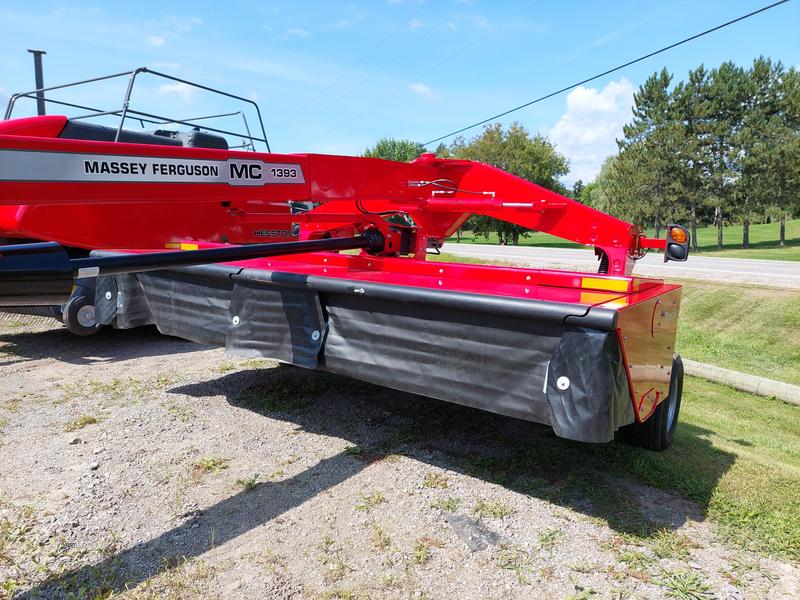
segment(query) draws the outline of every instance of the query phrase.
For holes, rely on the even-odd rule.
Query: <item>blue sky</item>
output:
[[[423,142],[516,105],[766,4],[767,0],[643,2],[491,2],[484,0],[407,0],[335,2],[276,2],[196,1],[189,3],[142,0],[135,2],[0,2],[0,103],[11,92],[33,89],[32,61],[26,48],[45,48],[45,83],[50,85],[145,66],[227,90],[258,101],[274,151],[358,154],[381,137],[403,137]],[[711,68],[728,59],[744,65],[760,54],[800,67],[800,1],[796,0],[747,21],[507,117],[502,122],[519,121],[531,131],[548,135],[571,161],[572,173],[564,180],[591,179],[606,156],[613,152],[623,123],[629,119],[633,91],[651,73],[665,65],[679,79],[702,62]],[[161,111],[179,119],[225,108],[204,95],[153,81],[143,81],[136,98],[141,109]],[[120,105],[123,81],[74,94],[70,99],[107,107]]]

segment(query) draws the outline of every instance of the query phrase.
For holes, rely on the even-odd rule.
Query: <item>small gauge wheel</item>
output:
[[[74,334],[81,336],[86,336],[96,334],[100,329],[100,325],[96,322],[95,312],[94,299],[84,295],[78,295],[73,297],[64,305],[63,312],[63,321],[66,327]]]

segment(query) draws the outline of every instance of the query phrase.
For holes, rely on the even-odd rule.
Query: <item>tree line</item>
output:
[[[728,61],[709,71],[703,65],[689,72],[687,79],[674,84],[672,75],[665,69],[650,76],[634,95],[633,119],[623,129],[624,138],[618,141],[619,153],[607,159],[595,181],[582,187],[580,200],[630,221],[651,224],[658,233],[665,221],[690,222],[696,251],[696,231],[698,224],[717,225],[717,246],[722,249],[724,224],[739,222],[743,225],[742,247],[749,247],[749,227],[752,222],[780,221],[780,245],[785,239],[785,219],[800,211],[800,74],[795,68],[785,69],[781,63],[760,57],[747,70]]]
[[[578,180],[570,191],[559,181],[569,170],[568,162],[543,135],[530,135],[518,122],[505,129],[499,124],[488,125],[481,134],[469,140],[459,137],[448,145],[440,144],[435,151],[439,156],[483,161],[626,220],[654,227],[657,236],[667,222],[689,222],[695,251],[697,226],[716,224],[718,248],[723,248],[723,225],[736,222],[743,225],[742,247],[749,247],[749,226],[755,222],[780,221],[780,245],[785,241],[785,220],[800,213],[800,71],[760,56],[747,69],[728,62],[708,71],[703,65],[689,72],[686,80],[675,83],[666,68],[650,76],[635,93],[631,121],[624,126],[618,153],[608,158],[594,181],[585,184]],[[502,243],[515,243],[529,232],[523,228],[484,217],[474,217],[464,226],[478,234],[497,233]],[[406,140],[383,139],[364,155],[407,161],[427,150],[422,146]]]
[[[505,130],[501,124],[497,123],[485,127],[481,134],[469,140],[461,136],[456,137],[450,145],[440,144],[435,150],[437,157],[467,159],[490,164],[518,176],[563,194],[569,193],[559,178],[568,173],[568,160],[558,152],[548,139],[538,134],[532,136],[520,123],[514,123]],[[476,235],[488,236],[493,233],[497,234],[501,244],[518,244],[520,238],[530,235],[532,231],[521,226],[480,215],[473,215],[461,228],[471,231]],[[382,139],[372,148],[366,150],[364,156],[402,161],[412,160],[428,150],[422,145],[408,140]]]

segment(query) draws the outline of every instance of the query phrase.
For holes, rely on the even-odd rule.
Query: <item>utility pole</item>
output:
[[[34,57],[35,79],[36,84],[37,112],[39,116],[46,114],[45,99],[43,90],[44,86],[43,79],[42,56],[47,53],[42,50],[38,50],[28,49],[28,52],[32,53]]]

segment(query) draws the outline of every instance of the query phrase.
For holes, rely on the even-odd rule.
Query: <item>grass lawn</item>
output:
[[[439,254],[428,252],[426,260],[436,262],[460,263],[471,264],[485,264],[503,266],[520,266],[525,267],[525,265],[518,265],[510,261],[486,259],[462,256],[458,256],[454,254],[446,252],[442,252]]]
[[[664,489],[677,491],[700,504],[723,537],[754,551],[800,559],[800,408],[778,401],[759,397],[695,378],[686,379],[679,423],[673,448],[662,453],[631,449],[619,444],[594,447],[614,471],[633,475],[642,482]]]
[[[778,401],[755,396],[695,378],[686,378],[679,424],[673,448],[661,453],[630,449],[618,444],[595,447],[596,451],[614,471],[634,476],[641,481],[659,488],[676,491],[700,504],[723,538],[758,552],[800,559],[800,408]],[[590,457],[572,457],[585,462]]]
[[[707,503],[707,515],[720,525],[724,536],[752,550],[800,559],[800,408],[775,400],[755,396],[695,378],[688,378],[685,383],[683,401],[675,446],[664,454],[647,454],[644,464],[634,460],[634,467],[642,478],[658,485],[659,481],[682,491],[690,498]]]
[[[583,248],[584,246],[541,232],[537,232],[525,237],[521,237],[519,241],[519,246],[538,246],[568,248]],[[464,231],[460,241],[464,243],[489,244],[498,244],[498,237],[494,232],[487,237],[478,236],[469,231]],[[446,242],[457,242],[456,237],[449,237]]]
[[[777,243],[779,227],[777,223],[752,225],[750,229],[751,249],[741,249],[742,225],[732,225],[725,228],[723,233],[724,241],[724,250],[716,251],[716,227],[706,227],[697,229],[699,249],[702,255],[727,257],[761,259],[800,261],[800,219],[786,221],[786,247],[780,248]],[[520,239],[520,245],[571,248],[579,248],[583,246],[543,233],[535,233],[529,237]],[[493,234],[487,238],[475,236],[470,232],[465,232],[461,239],[467,243],[498,244],[497,236]],[[455,238],[449,238],[448,241],[455,242]]]
[[[685,357],[719,366],[800,385],[800,292],[765,288],[684,281],[682,301],[676,348]]]
[[[752,250],[758,250],[771,249],[779,252],[784,251],[788,248],[800,251],[800,219],[786,221],[786,234],[787,248],[782,249],[777,246],[777,242],[779,231],[779,223],[750,225],[750,240],[751,248],[747,250],[741,249],[742,235],[742,225],[731,225],[724,228],[723,233],[724,248],[723,252],[725,256],[729,256],[728,252],[743,252],[745,256]],[[697,234],[699,247],[701,252],[719,253],[716,249],[717,232],[715,227],[698,228]],[[796,255],[800,258],[800,252]]]
[[[686,378],[680,417],[673,447],[660,453],[631,447],[619,442],[604,444],[583,444],[558,438],[549,431],[533,440],[513,426],[513,421],[463,407],[422,402],[413,409],[416,419],[408,432],[394,436],[404,443],[426,443],[443,437],[470,440],[469,449],[449,456],[445,466],[563,506],[572,507],[604,522],[625,537],[626,543],[651,547],[664,537],[676,536],[665,525],[647,514],[618,479],[632,480],[677,494],[696,502],[722,539],[751,551],[800,561],[800,408],[776,400],[758,397],[699,379]],[[402,454],[405,446],[389,444],[382,451]]]

